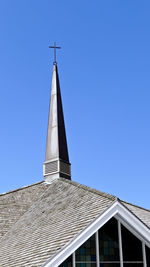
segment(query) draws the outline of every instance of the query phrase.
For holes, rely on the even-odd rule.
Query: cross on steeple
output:
[[[54,64],[57,64],[56,59],[56,49],[61,49],[61,47],[57,46],[56,47],[56,42],[54,42],[54,46],[49,46],[49,48],[53,48],[54,50]]]

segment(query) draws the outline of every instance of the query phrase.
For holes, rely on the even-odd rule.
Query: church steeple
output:
[[[60,88],[58,72],[57,63],[55,62],[54,61],[53,68],[52,80],[51,93],[50,107],[49,114],[48,126],[47,137],[46,152],[45,161],[43,165],[43,174],[46,181],[50,181],[57,178],[62,177],[69,179],[71,179],[71,166],[69,162],[69,158],[67,144],[64,119]]]

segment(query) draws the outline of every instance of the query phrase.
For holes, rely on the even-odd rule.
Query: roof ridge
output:
[[[74,181],[63,178],[58,178],[61,180],[67,183],[73,184],[75,186],[84,189],[82,190],[86,190],[95,194],[100,195],[106,198],[113,200],[117,200],[117,197],[115,196],[101,191],[85,185],[79,183]]]
[[[119,199],[121,202],[125,203],[130,205],[141,209],[146,211],[150,212],[150,210],[146,208],[142,207],[132,203]]]
[[[33,184],[28,185],[18,188],[17,188],[13,190],[7,191],[9,192],[0,193],[0,197],[1,196],[12,193],[17,191],[22,190],[26,188],[34,186],[38,184],[44,183],[44,181],[39,181],[41,182],[37,182]]]

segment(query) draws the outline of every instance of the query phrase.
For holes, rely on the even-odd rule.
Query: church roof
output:
[[[35,267],[42,266],[74,239],[99,216],[101,215],[117,201],[120,201],[132,213],[148,228],[150,229],[150,211],[125,202],[117,199],[117,197],[99,191],[63,178],[60,178],[49,184],[42,182],[16,190],[0,195],[0,250],[0,266],[21,267],[33,266]]]

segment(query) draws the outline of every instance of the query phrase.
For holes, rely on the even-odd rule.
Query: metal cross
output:
[[[56,46],[56,42],[54,42],[54,46],[49,46],[49,48],[53,48],[54,50],[54,64],[57,64],[56,59],[56,49],[61,49],[61,47]]]

